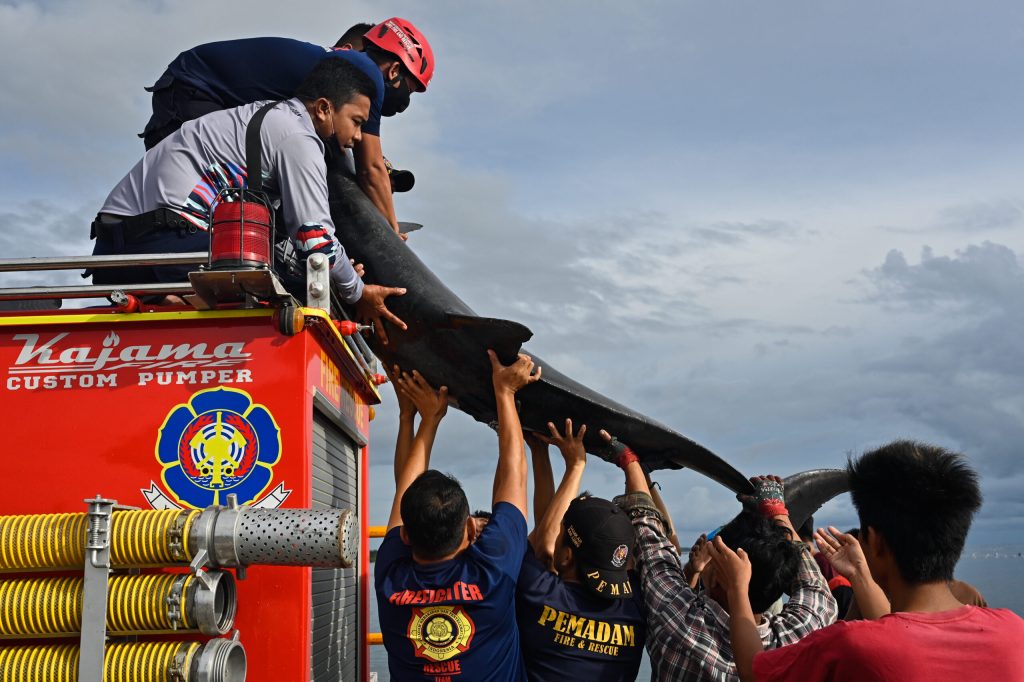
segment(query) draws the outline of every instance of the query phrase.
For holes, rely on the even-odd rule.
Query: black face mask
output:
[[[395,80],[388,83],[384,90],[384,95],[381,113],[382,116],[389,117],[404,112],[410,103],[411,92],[408,86],[407,80],[400,74]]]

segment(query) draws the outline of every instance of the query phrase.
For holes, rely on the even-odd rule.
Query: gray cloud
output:
[[[936,225],[939,229],[968,232],[980,232],[1018,228],[1024,223],[1024,209],[1019,201],[1002,199],[988,202],[977,202],[949,207],[940,212]]]
[[[888,253],[883,265],[866,274],[878,288],[876,300],[919,309],[926,309],[946,304],[977,307],[1020,308],[1024,273],[1015,252],[1006,246],[986,241],[979,245],[971,245],[958,252],[955,257],[936,256],[931,248],[926,246],[922,249],[920,265],[909,265],[901,251],[893,250]]]
[[[693,231],[697,242],[703,241],[713,245],[734,246],[756,238],[782,238],[793,237],[801,232],[797,227],[782,221],[766,220],[754,223],[724,222],[716,223],[707,227],[698,227]]]
[[[0,222],[6,229],[0,231],[0,258],[26,258],[30,257],[88,255],[93,249],[88,237],[89,226],[95,213],[84,207],[69,208],[48,199],[38,199],[0,210]],[[88,283],[80,277],[80,271],[57,271],[48,273],[36,272],[0,273],[0,287],[21,287],[47,285],[72,285]]]
[[[945,434],[978,459],[989,472],[997,476],[1024,474],[1024,466],[1016,453],[1024,435],[1021,417],[1024,412],[1024,352],[1020,342],[1024,329],[1024,272],[1014,251],[1007,246],[986,242],[961,249],[953,256],[936,256],[926,248],[919,264],[909,265],[900,252],[890,252],[884,265],[868,274],[878,286],[881,300],[926,310],[944,306],[964,311],[959,324],[937,334],[923,334],[921,329],[912,331],[884,357],[866,366],[867,371],[887,378],[893,389],[888,395],[894,409]]]

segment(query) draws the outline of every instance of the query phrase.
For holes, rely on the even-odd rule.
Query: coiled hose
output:
[[[104,662],[104,682],[175,682],[182,680],[189,682],[190,665],[201,645],[197,642],[146,642],[108,645]],[[79,647],[75,645],[45,645],[37,646],[0,648],[0,682],[78,682]]]
[[[88,520],[86,514],[69,513],[0,517],[0,570],[67,569],[80,569],[85,559],[85,544]],[[146,566],[186,563],[192,558],[187,542],[191,525],[201,512],[197,510],[146,510],[142,511],[116,511],[112,514],[110,535],[111,565],[119,567]]]
[[[54,514],[0,517],[0,570],[35,568],[77,568],[83,565],[87,518],[85,514],[69,513],[65,514]]]
[[[161,573],[134,576],[128,575],[110,577],[107,613],[107,630],[113,632],[139,632],[177,629],[195,629],[197,625],[192,609],[193,602],[185,596],[190,593],[195,577],[190,574]],[[78,633],[81,629],[83,590],[83,579],[74,577],[27,579],[0,581],[0,635],[36,635]],[[180,622],[172,622],[167,603],[176,590],[180,604]]]

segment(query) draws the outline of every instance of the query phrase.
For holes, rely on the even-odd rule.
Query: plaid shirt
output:
[[[638,545],[637,557],[648,618],[647,648],[651,659],[654,680],[726,682],[738,680],[731,644],[728,613],[716,602],[704,593],[696,593],[687,585],[678,552],[666,537],[656,516],[642,510],[634,510],[632,514]],[[837,613],[837,606],[820,571],[807,548],[802,547],[800,568],[789,592],[790,598],[778,615],[764,614],[758,628],[765,650],[792,644],[813,631],[834,623]]]

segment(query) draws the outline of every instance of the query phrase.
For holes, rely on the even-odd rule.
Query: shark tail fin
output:
[[[532,337],[532,333],[526,326],[514,321],[468,315],[448,314],[443,328],[469,335],[483,347],[493,349],[497,354],[502,363],[507,364],[513,362],[520,351],[522,345]]]
[[[794,528],[798,528],[828,501],[841,494],[849,491],[849,482],[846,470],[836,469],[816,469],[798,473],[784,479],[786,502]]]

